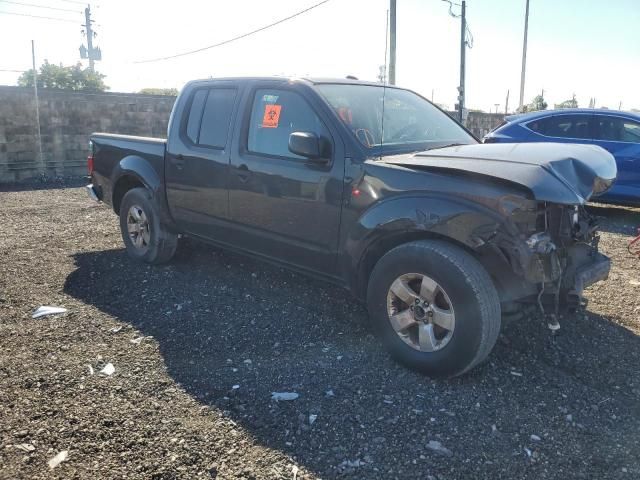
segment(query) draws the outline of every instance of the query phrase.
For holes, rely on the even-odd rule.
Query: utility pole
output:
[[[529,1],[531,0],[526,0],[525,24],[524,29],[524,34],[523,49],[522,60],[521,81],[520,90],[519,109],[522,109],[524,101],[525,76],[526,66],[527,43],[528,31],[529,7]]]
[[[38,159],[41,169],[41,174],[44,176],[46,172],[42,150],[41,131],[40,121],[39,106],[39,101],[37,85],[37,74],[35,56],[35,44],[33,39],[32,42],[32,66],[33,70],[34,90],[35,107],[36,115],[36,130],[38,149]]]
[[[87,46],[89,63],[89,67],[90,71],[94,72],[94,60],[93,37],[93,33],[91,23],[91,15],[90,4],[85,9],[85,29],[87,37]]]
[[[389,84],[394,85],[396,84],[396,0],[390,0],[390,43],[389,66],[389,70],[388,74],[389,80]]]
[[[507,92],[505,104],[505,115],[509,114],[508,113],[509,97],[510,91],[508,90]]]
[[[463,114],[465,102],[465,76],[466,44],[466,0],[462,0],[461,7],[461,28],[460,73],[460,79],[458,103],[459,109],[459,122],[463,124]]]

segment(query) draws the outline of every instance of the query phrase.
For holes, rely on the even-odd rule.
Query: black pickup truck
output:
[[[434,376],[460,375],[484,360],[494,346],[501,324],[501,316],[536,307],[554,327],[563,311],[583,305],[583,288],[608,276],[610,260],[598,252],[597,226],[583,206],[592,196],[605,192],[616,178],[616,163],[610,154],[596,146],[561,144],[483,144],[436,106],[409,90],[360,81],[268,78],[232,78],[195,81],[187,84],[174,105],[166,140],[97,133],[91,136],[92,153],[88,160],[92,183],[87,189],[91,197],[109,204],[119,216],[123,240],[130,257],[152,264],[170,261],[182,234],[268,259],[341,285],[366,303],[373,326],[392,354],[403,363]]]

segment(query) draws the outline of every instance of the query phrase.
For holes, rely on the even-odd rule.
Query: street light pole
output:
[[[465,102],[465,72],[466,50],[466,1],[462,0],[461,5],[461,28],[460,73],[460,81],[458,102],[459,106],[459,122],[463,124],[463,114]]]
[[[530,0],[526,0],[526,5],[525,20],[524,31],[523,50],[522,59],[521,82],[520,88],[519,109],[522,109],[524,101],[525,76],[526,66],[527,43],[528,33],[529,4]]]
[[[389,18],[390,26],[390,39],[389,69],[388,74],[389,80],[389,84],[394,85],[396,84],[396,0],[390,0],[390,14]]]

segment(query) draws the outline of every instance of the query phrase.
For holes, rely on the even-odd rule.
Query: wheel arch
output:
[[[122,199],[127,192],[133,188],[142,187],[148,189],[155,198],[162,185],[159,174],[149,161],[137,155],[128,155],[119,161],[115,167],[112,174],[112,183],[113,187],[112,196],[112,206],[117,215],[119,211]]]
[[[358,299],[365,299],[370,275],[375,265],[386,253],[403,244],[419,240],[442,240],[460,248],[478,260],[487,271],[494,283],[503,302],[526,296],[530,293],[527,285],[514,272],[512,267],[487,238],[501,226],[503,219],[496,213],[484,207],[465,201],[440,198],[413,198],[402,198],[366,212],[359,220],[348,239],[346,251],[351,261],[352,269],[349,282],[351,289]]]

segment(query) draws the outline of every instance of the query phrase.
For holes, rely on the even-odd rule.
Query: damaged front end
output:
[[[607,279],[610,268],[610,260],[599,252],[598,247],[599,238],[596,219],[588,213],[583,205],[566,205],[528,200],[521,197],[504,197],[501,202],[501,210],[507,219],[501,232],[494,237],[492,243],[508,261],[514,272],[528,283],[537,285],[538,294],[533,299],[542,312],[550,318],[550,328],[557,328],[557,318],[563,311],[576,309],[587,304],[582,294],[584,289],[595,282]]]

